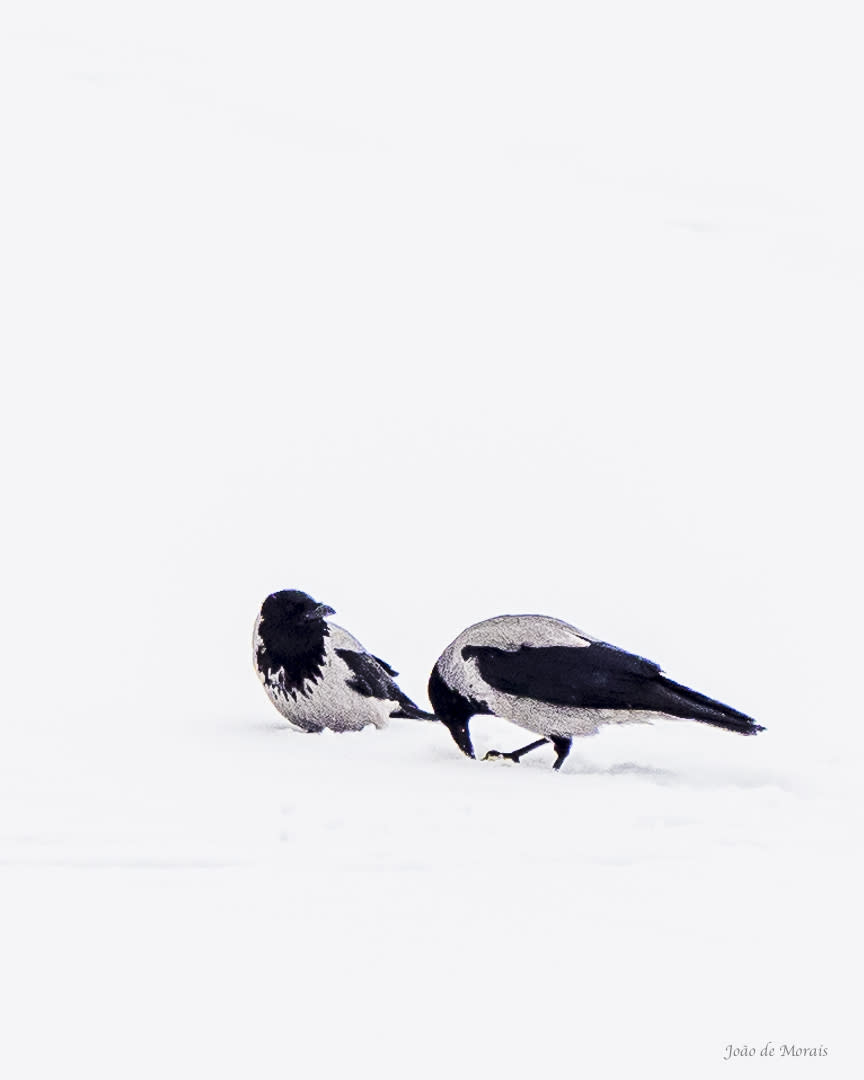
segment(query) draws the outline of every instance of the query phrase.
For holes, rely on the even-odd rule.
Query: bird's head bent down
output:
[[[573,737],[593,735],[605,724],[639,723],[661,719],[689,719],[748,736],[764,730],[750,716],[668,678],[657,663],[594,638],[560,619],[539,615],[504,615],[468,627],[441,653],[430,678],[428,692],[436,716],[447,728],[460,750],[469,757],[475,757],[468,726],[473,714],[493,713],[543,737],[512,752],[491,751],[487,756],[516,760],[550,741],[558,754],[553,768],[558,769],[567,756]]]

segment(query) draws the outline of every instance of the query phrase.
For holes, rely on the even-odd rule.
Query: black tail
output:
[[[750,717],[726,705],[690,689],[663,676],[659,676],[654,684],[658,691],[658,710],[670,715],[692,719],[746,735],[755,734],[765,729]]]
[[[434,721],[438,719],[435,714],[423,710],[418,707],[409,699],[403,695],[398,708],[389,714],[391,718],[404,718],[418,720]]]

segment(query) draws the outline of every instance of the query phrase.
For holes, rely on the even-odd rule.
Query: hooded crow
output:
[[[371,724],[378,728],[384,727],[389,717],[434,720],[435,716],[418,708],[393,681],[398,674],[387,663],[372,655],[346,630],[325,620],[336,612],[330,607],[317,602],[303,591],[285,590],[271,594],[263,603],[253,631],[254,664],[267,695],[277,709],[293,726],[307,732],[319,732],[326,728],[336,731],[355,731]]]
[[[468,726],[471,715],[486,713],[505,718],[543,737],[512,752],[489,751],[484,758],[505,758],[517,762],[525,754],[550,741],[557,754],[553,767],[558,770],[570,751],[573,736],[594,734],[605,723],[647,722],[657,718],[688,718],[747,735],[764,730],[746,715],[668,679],[656,663],[602,642],[558,619],[537,615],[505,615],[480,622],[463,631],[439,657],[429,681],[429,698],[437,716],[449,730],[458,747],[469,757],[475,757]]]

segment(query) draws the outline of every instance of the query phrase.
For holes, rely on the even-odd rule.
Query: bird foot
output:
[[[483,760],[504,759],[519,763],[520,757],[517,752],[502,752],[495,750],[489,750],[484,756]]]

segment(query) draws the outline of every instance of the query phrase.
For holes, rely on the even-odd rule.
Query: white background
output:
[[[9,1078],[624,1075],[856,1075],[860,804],[854,754],[860,751],[860,393],[864,267],[861,27],[846,4],[273,3],[13,3],[0,41],[4,526],[0,780],[0,993]],[[503,612],[542,611],[660,662],[672,676],[754,715],[769,730],[752,740],[685,723],[608,732],[578,745],[559,776],[544,751],[516,766],[467,762],[440,727],[402,722],[381,733],[309,738],[282,731],[251,670],[250,628],[262,597],[278,587],[300,587],[337,608],[339,621],[402,672],[402,686],[421,703],[433,660],[466,624]],[[829,1047],[827,1059],[723,1061],[726,1046],[767,1042]],[[519,746],[523,732],[489,719],[476,725],[478,748]]]

